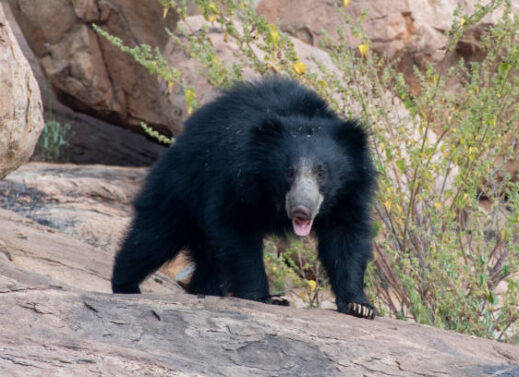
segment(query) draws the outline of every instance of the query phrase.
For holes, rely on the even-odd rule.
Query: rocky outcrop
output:
[[[32,162],[23,166],[0,182],[0,207],[11,210],[33,220],[70,236],[91,246],[115,252],[132,216],[131,204],[145,177],[146,169],[138,168],[109,167],[98,165],[80,166],[82,165],[37,163]]]
[[[158,47],[164,46],[168,39],[164,28],[175,29],[176,17],[172,11],[164,20],[159,2],[144,2],[137,0],[126,1],[120,0],[83,0],[79,1],[53,0],[42,2],[35,2],[31,0],[9,0],[13,12],[28,42],[39,61],[49,82],[61,101],[72,108],[129,128],[140,130],[140,122],[144,121],[163,132],[178,131],[182,114],[182,107],[169,103],[157,79],[153,77],[129,55],[125,54],[95,33],[91,27],[92,22],[118,37],[131,46],[142,43]]]
[[[4,263],[0,270],[0,281],[7,276],[16,279],[16,276],[29,275],[37,281],[53,287],[69,288],[76,287],[84,290],[111,293],[110,280],[114,252],[109,250],[94,247],[62,233],[53,228],[41,225],[29,219],[9,211],[0,208],[0,263]],[[142,286],[143,291],[159,293],[181,292],[180,287],[163,275],[157,273]],[[4,329],[4,324],[0,324],[0,330]]]
[[[369,10],[362,23],[364,32],[371,41],[373,50],[381,54],[387,54],[391,59],[400,58],[398,67],[404,74],[410,83],[416,89],[417,82],[413,75],[413,65],[423,68],[428,63],[449,67],[461,57],[468,61],[478,58],[480,38],[482,32],[490,25],[494,24],[500,15],[499,11],[486,17],[479,23],[471,28],[459,42],[454,54],[446,56],[445,46],[447,39],[445,32],[450,30],[454,19],[453,14],[459,2],[462,14],[471,14],[480,2],[476,0],[454,1],[418,0],[411,1],[404,0],[370,0],[366,1],[351,1],[344,11],[355,21],[364,11]],[[335,40],[338,40],[337,27],[344,27],[348,45],[355,47],[361,42],[352,35],[337,7],[342,8],[341,2],[317,0],[260,0],[257,7],[258,13],[265,16],[270,22],[278,22],[282,30],[312,45],[317,46],[323,30]],[[519,11],[519,3],[512,2],[512,8]]]
[[[0,209],[0,294],[2,302],[0,313],[0,371],[7,376],[39,376],[68,375],[79,376],[345,376],[515,376],[519,371],[519,348],[396,320],[381,318],[371,321],[358,319],[327,310],[310,310],[271,306],[230,298],[199,297],[186,294],[166,276],[160,273],[154,274],[142,285],[143,295],[111,295],[109,282],[113,258],[120,237],[131,215],[130,203],[145,175],[145,169],[29,163],[0,182],[0,206],[17,212]]]
[[[143,42],[167,52],[169,62],[185,74],[188,82],[202,88],[200,97],[211,97],[211,89],[200,72],[200,64],[185,54],[179,46],[173,47],[164,30],[166,26],[173,31],[177,20],[172,10],[164,20],[159,2],[145,3],[134,0],[83,0],[79,1],[55,0],[40,3],[29,0],[8,0],[30,45],[40,62],[51,84],[61,101],[73,108],[134,130],[140,130],[139,123],[143,120],[160,131],[178,133],[186,116],[184,94],[180,87],[175,87],[169,96],[167,85],[160,83],[130,57],[93,32],[90,25],[95,22],[130,46]],[[444,47],[446,42],[445,32],[452,25],[456,2],[452,1],[441,2],[429,0],[407,1],[403,0],[393,1],[370,0],[362,2],[351,1],[345,10],[353,19],[359,17],[366,9],[370,9],[363,22],[365,32],[372,41],[372,49],[379,53],[386,53],[391,58],[399,58],[399,69],[404,73],[412,87],[417,91],[417,82],[412,73],[414,64],[422,68],[428,63],[447,68],[456,63],[461,56],[467,61],[480,59],[479,37],[486,27],[496,22],[499,12],[487,17],[470,29],[460,41],[454,53],[446,56]],[[342,7],[341,2],[302,0],[259,0],[255,2],[258,12],[296,38],[316,47],[323,29],[337,40],[337,26],[345,26],[348,44],[354,47],[360,43],[350,32],[335,6]],[[235,47],[226,45],[215,37],[219,57],[228,63],[234,60],[232,53]],[[461,4],[462,13],[471,13],[475,8],[477,0],[464,0]],[[519,11],[519,5],[514,3],[513,8]],[[196,16],[185,21],[190,24]]]
[[[39,224],[44,225],[92,247],[101,249],[113,255],[118,249],[132,217],[132,203],[144,180],[148,170],[143,168],[130,168],[93,165],[53,164],[30,162],[0,181],[0,207],[17,213]],[[162,272],[167,276],[174,278],[182,271],[189,272],[190,261],[185,258],[184,254],[180,254],[176,259],[162,268]]]
[[[0,206],[17,212],[0,209],[0,369],[2,376],[151,376],[403,376],[467,376],[511,377],[519,375],[519,347],[499,343],[387,318],[379,318],[369,321],[340,314],[333,310],[301,309],[272,306],[231,298],[199,297],[186,294],[178,285],[161,273],[154,274],[142,284],[143,295],[109,295],[112,263],[118,240],[131,215],[129,204],[145,174],[143,169],[29,163],[0,182]]]
[[[512,346],[391,319],[378,318],[373,321],[358,319],[331,311],[314,309],[310,310],[271,306],[232,298],[198,297],[183,293],[166,278],[156,275],[147,281],[142,295],[110,295],[108,282],[112,253],[85,244],[5,210],[0,210],[0,294],[2,302],[0,313],[0,369],[5,376],[133,376],[369,376],[451,376],[516,376],[519,372],[519,348]]]
[[[39,89],[27,61],[21,51],[8,24],[1,3],[0,5],[0,179],[29,159],[43,127],[42,105]]]

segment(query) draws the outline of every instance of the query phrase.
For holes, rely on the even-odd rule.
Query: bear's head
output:
[[[257,184],[262,186],[260,190],[270,198],[274,198],[279,207],[283,208],[287,217],[291,220],[294,232],[299,236],[305,236],[310,233],[314,221],[318,216],[331,210],[336,203],[344,203],[344,196],[354,197],[359,190],[368,190],[373,181],[374,175],[370,161],[366,133],[356,121],[345,121],[335,116],[315,117],[285,117],[276,115],[267,119],[253,130],[251,141],[254,161],[253,168],[256,173]]]

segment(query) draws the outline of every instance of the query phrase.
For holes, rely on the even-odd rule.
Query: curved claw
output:
[[[274,297],[272,298],[271,299],[270,304],[274,305],[283,306],[290,306],[290,302],[287,300],[283,298]]]
[[[372,320],[376,317],[376,312],[374,308],[369,304],[349,303],[343,308],[342,312],[346,314],[352,315],[359,318],[364,318]]]

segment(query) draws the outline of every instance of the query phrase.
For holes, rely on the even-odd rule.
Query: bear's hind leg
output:
[[[181,235],[181,231],[174,228],[161,229],[159,223],[164,223],[159,220],[154,222],[152,219],[157,220],[155,215],[151,217],[140,214],[135,219],[131,229],[124,242],[122,247],[115,257],[112,278],[112,289],[114,293],[140,293],[139,284],[149,275],[154,272],[163,265],[166,261],[170,260],[176,256],[182,246]]]

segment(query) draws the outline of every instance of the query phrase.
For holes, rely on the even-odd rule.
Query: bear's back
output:
[[[186,123],[185,133],[195,132],[204,134],[208,137],[219,137],[238,132],[246,132],[251,128],[259,126],[264,119],[274,116],[280,117],[291,116],[296,116],[308,118],[334,118],[335,114],[329,109],[325,101],[320,98],[315,92],[307,89],[293,80],[276,77],[270,77],[257,82],[247,82],[238,84],[227,90],[224,90],[220,96],[196,111]]]
[[[294,81],[282,78],[272,77],[259,82],[247,83],[243,83],[225,92],[220,99],[225,107],[229,108],[233,108],[246,114],[253,112],[257,112],[263,114],[273,114],[281,116],[292,116],[297,115],[310,118],[318,116],[325,117],[330,115],[326,102],[321,99],[317,94],[311,91]]]

